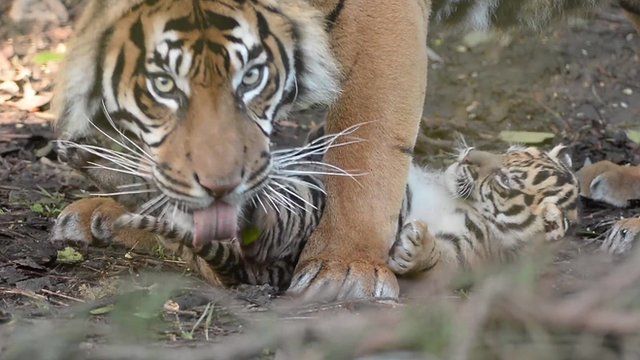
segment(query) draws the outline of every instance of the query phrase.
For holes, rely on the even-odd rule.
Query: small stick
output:
[[[52,296],[56,296],[64,299],[73,301],[81,303],[85,303],[85,301],[81,299],[76,298],[63,294],[50,291],[46,289],[41,289],[41,292]]]

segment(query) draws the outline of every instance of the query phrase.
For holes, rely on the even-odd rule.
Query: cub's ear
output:
[[[565,166],[570,169],[572,168],[573,162],[569,153],[569,148],[561,144],[556,146],[550,151],[548,153],[549,156]]]

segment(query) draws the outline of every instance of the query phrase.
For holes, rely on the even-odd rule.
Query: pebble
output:
[[[633,90],[630,88],[626,88],[622,91],[623,93],[623,94],[627,95],[631,95],[633,94]]]

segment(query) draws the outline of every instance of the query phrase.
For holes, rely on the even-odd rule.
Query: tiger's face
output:
[[[160,0],[145,2],[133,8],[113,26],[104,39],[104,57],[101,74],[102,95],[108,115],[138,138],[153,159],[153,181],[163,193],[194,208],[207,207],[217,200],[237,204],[242,195],[260,186],[270,168],[270,138],[275,120],[286,111],[296,96],[295,30],[292,23],[274,9],[270,11],[250,2],[233,2],[233,7],[222,1]]]
[[[520,214],[528,214],[544,201],[551,201],[566,211],[567,219],[573,222],[577,220],[578,183],[570,168],[570,159],[562,154],[563,146],[558,146],[549,152],[544,152],[536,148],[525,148],[513,147],[503,154],[495,154],[470,148],[461,152],[457,161],[447,169],[446,174],[449,191],[457,197],[467,202],[487,217],[491,218],[516,216]]]
[[[244,202],[266,185],[272,166],[270,139],[276,120],[284,116],[291,108],[302,109],[314,104],[330,105],[339,92],[339,70],[331,52],[323,14],[306,3],[266,0],[134,0],[106,1],[94,0],[77,26],[77,37],[70,45],[65,66],[59,75],[54,106],[60,115],[56,126],[59,138],[72,148],[89,149],[80,143],[95,137],[128,137],[123,142],[137,155],[113,153],[110,149],[99,151],[102,159],[114,163],[99,168],[143,177],[161,191],[162,197],[152,208],[169,203],[185,226],[195,226],[197,237],[218,239],[233,236]]]

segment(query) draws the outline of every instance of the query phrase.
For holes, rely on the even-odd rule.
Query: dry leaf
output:
[[[14,96],[18,95],[20,91],[20,87],[13,81],[6,81],[1,83],[0,84],[0,92],[8,94]]]
[[[37,110],[43,106],[49,103],[52,97],[52,92],[44,92],[37,94],[29,85],[29,89],[25,89],[23,98],[15,102],[8,102],[7,104],[15,107],[21,110],[32,112]]]

